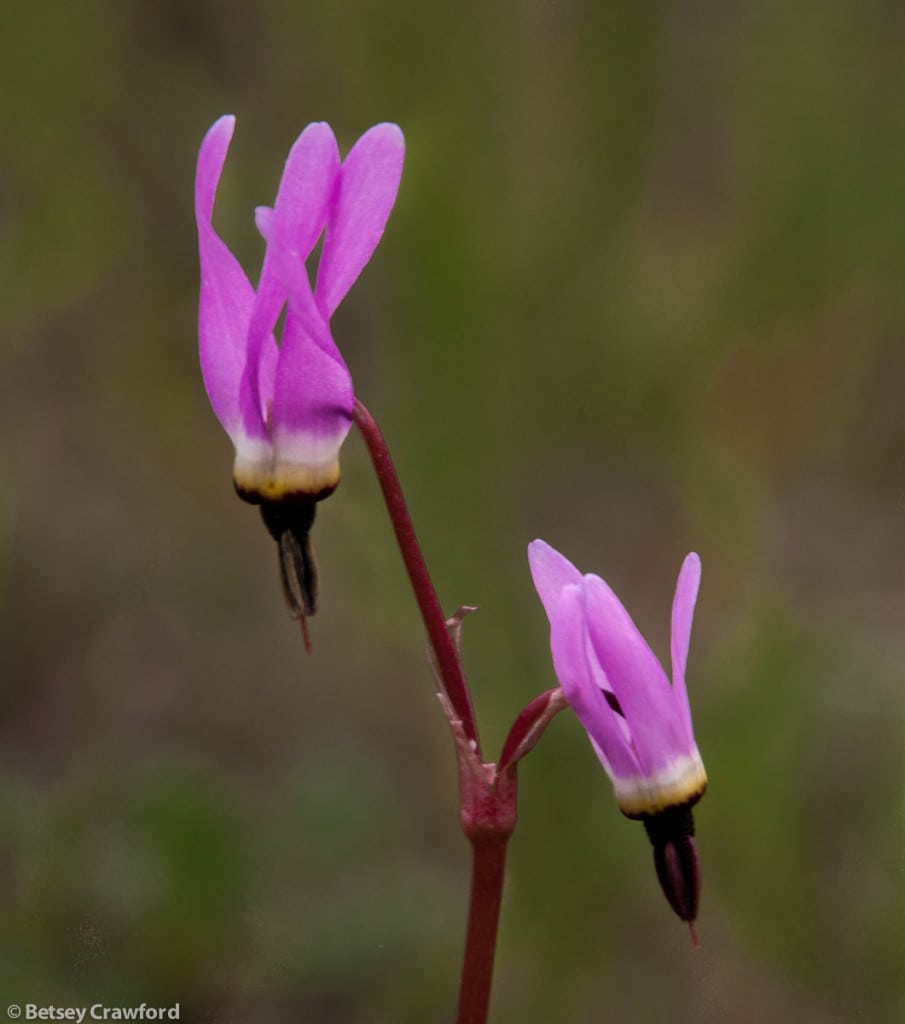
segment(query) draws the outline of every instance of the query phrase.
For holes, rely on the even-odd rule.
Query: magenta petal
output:
[[[278,190],[274,208],[264,213],[258,211],[256,218],[266,239],[278,232],[283,251],[277,256],[272,245],[267,246],[249,331],[247,365],[242,379],[240,400],[244,419],[254,409],[261,409],[266,420],[268,407],[273,401],[278,350],[271,334],[286,300],[286,290],[279,265],[294,264],[296,273],[307,276],[304,265],[324,227],[339,168],[339,152],[333,132],[326,123],[315,123],[307,126],[293,145],[288,156]]]
[[[268,252],[280,281],[293,315],[298,321],[304,333],[313,340],[329,355],[345,367],[342,357],[332,338],[328,322],[322,314],[316,303],[304,263],[296,259],[288,235],[286,222],[279,219],[274,210],[260,206],[256,211],[256,222],[259,230],[268,243]]]
[[[248,432],[255,434],[260,428],[269,436],[268,419],[274,393],[274,387],[279,351],[273,332],[286,300],[282,284],[273,272],[266,273],[266,263],[253,305],[247,336],[246,361],[239,388],[239,403],[243,425]]]
[[[336,188],[339,169],[339,155],[335,138],[328,124],[316,122],[306,127],[294,144],[287,159],[274,208],[260,207],[256,210],[256,222],[261,233],[268,242],[259,291],[268,297],[265,302],[287,298],[290,290],[294,293],[295,302],[304,312],[304,319],[314,321],[309,328],[313,334],[317,332],[316,324],[323,319],[314,302],[305,264],[325,225]],[[272,308],[267,308],[261,318],[276,321]],[[276,315],[283,303],[276,303]]]
[[[594,652],[630,727],[635,749],[645,773],[652,773],[667,764],[679,753],[687,753],[687,743],[682,722],[676,716],[673,690],[660,664],[619,600],[608,585],[596,575],[585,576],[585,591],[589,633]]]
[[[273,407],[274,434],[281,427],[319,432],[327,426],[328,432],[335,432],[336,416],[351,424],[354,401],[351,376],[337,349],[333,346],[335,356],[325,352],[308,333],[290,307],[280,348]]]
[[[575,567],[541,540],[528,546],[533,579],[549,616],[554,665],[563,690],[577,714],[613,784],[618,806],[629,817],[649,817],[671,807],[681,807],[697,800],[707,785],[706,773],[693,738],[684,680],[674,690],[658,661],[616,595],[602,579],[593,575],[580,576]],[[674,612],[673,657],[683,672],[700,567],[696,556],[689,556],[681,573]]]
[[[274,207],[274,211],[292,253],[302,264],[306,261],[326,225],[331,203],[334,198],[340,166],[339,153],[335,137],[329,125],[323,122],[309,124],[294,143],[287,159]]]
[[[551,625],[551,648],[557,677],[569,702],[589,736],[599,759],[610,777],[636,777],[640,771],[639,764],[628,742],[628,733],[624,723],[609,706],[603,692],[609,685],[589,648],[583,590],[583,578],[574,565],[544,541],[537,539],[528,546],[528,558],[533,579]]]
[[[625,733],[615,712],[609,707],[603,692],[606,682],[589,653],[583,585],[567,584],[559,593],[549,614],[551,629],[551,647],[556,675],[570,704],[593,743],[602,763],[613,779],[638,776],[639,763],[627,742]]]
[[[582,575],[571,562],[541,539],[536,539],[528,545],[528,558],[534,584],[548,616],[552,621],[552,614],[558,605],[563,588],[571,584],[580,584]]]
[[[675,692],[677,704],[687,726],[689,739],[692,735],[692,724],[685,677],[688,653],[695,606],[701,578],[701,563],[697,554],[693,552],[686,556],[679,574],[672,610],[671,639],[671,651],[673,686]]]
[[[337,192],[328,222],[315,290],[320,308],[327,318],[331,316],[369,260],[381,238],[398,190],[404,157],[404,140],[401,130],[394,124],[383,123],[373,127],[360,138],[346,157],[340,172]]]
[[[273,408],[273,443],[278,475],[288,489],[315,492],[334,486],[338,478],[337,462],[340,448],[351,427],[354,401],[351,377],[338,352],[335,357],[327,353],[305,330],[290,308],[283,335],[276,379]]]
[[[317,494],[331,490],[339,480],[338,454],[351,426],[354,400],[350,374],[330,334],[329,325],[317,309],[304,265],[295,257],[286,235],[286,221],[278,218],[274,211],[261,207],[255,215],[288,299],[288,307],[276,371],[272,408],[272,433],[276,466],[275,486],[280,493],[298,492]]]
[[[253,288],[237,260],[212,228],[212,216],[215,196],[235,124],[235,117],[225,115],[210,128],[201,145],[197,165],[195,188],[195,211],[198,230],[201,279],[199,306],[199,351],[204,384],[215,413],[230,437],[235,441],[240,430],[239,385],[245,364],[247,331],[255,296]]]
[[[286,301],[285,290],[281,280],[274,268],[274,260],[268,250],[265,257],[248,329],[246,364],[241,378],[239,398],[243,423],[249,430],[255,423],[261,423],[269,437],[269,411],[273,401],[275,379],[279,350],[273,332]]]

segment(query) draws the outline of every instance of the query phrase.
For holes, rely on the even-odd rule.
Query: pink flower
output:
[[[308,125],[290,150],[273,208],[258,208],[255,219],[267,245],[256,289],[211,224],[214,202],[236,118],[224,115],[209,129],[200,147],[195,182],[195,205],[201,268],[199,336],[202,376],[212,408],[235,446],[234,483],[241,498],[260,506],[264,521],[279,547],[282,581],[294,617],[313,613],[316,606],[316,573],[309,535],[317,502],[332,493],[339,481],[339,451],[352,425],[354,400],[351,376],[330,332],[330,318],[376,249],[396,197],[405,153],[402,133],[395,124],[380,124],[365,132],[341,163],[333,131],[323,122]],[[306,262],[322,233],[324,240],[313,291],[309,280]],[[286,313],[279,344],[274,333],[284,308]]]
[[[672,682],[610,587],[598,575],[582,575],[568,560],[540,539],[529,545],[529,560],[534,582],[549,619],[554,667],[563,692],[577,715],[613,785],[618,806],[627,817],[642,819],[654,849],[655,868],[664,893],[677,915],[691,925],[696,916],[701,887],[691,807],[702,795],[708,781],[693,733],[685,676],[693,615],[701,574],[700,559],[693,553],[687,556],[680,571],[673,605],[671,646]]]
[[[391,124],[376,125],[361,137],[341,164],[333,131],[324,123],[312,123],[301,133],[289,154],[273,209],[259,208],[256,220],[268,244],[257,288],[252,286],[243,269],[211,224],[214,200],[236,120],[227,115],[213,125],[202,142],[197,165],[195,197],[201,268],[199,333],[202,374],[212,408],[235,446],[234,480],[240,496],[254,503],[300,497],[317,500],[332,492],[339,480],[339,450],[352,424],[353,394],[351,376],[330,332],[329,319],[369,260],[381,237],[397,193],[405,148],[400,128]],[[313,292],[305,264],[322,233],[324,242]],[[288,308],[279,345],[273,334],[282,310]]]
[[[706,775],[693,735],[685,674],[693,614],[700,578],[700,560],[696,554],[688,554],[680,573],[672,612],[672,683],[616,595],[598,575],[582,575],[569,561],[542,540],[536,540],[529,546],[529,560],[534,582],[551,624],[551,646],[556,674],[569,703],[575,711],[613,785],[618,806],[628,817],[642,817],[698,800],[706,785]]]

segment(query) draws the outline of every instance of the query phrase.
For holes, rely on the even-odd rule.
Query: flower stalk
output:
[[[365,442],[375,470],[400,550],[434,655],[437,669],[445,691],[468,739],[480,751],[477,726],[472,703],[459,656],[449,630],[411,520],[401,485],[384,438],[375,420],[361,401],[356,397],[353,414],[354,422]]]
[[[440,693],[440,700],[450,725],[456,751],[460,784],[460,817],[463,830],[471,845],[472,865],[468,918],[456,1024],[485,1024],[489,1008],[499,921],[505,875],[506,848],[517,823],[517,789],[516,760],[501,771],[496,764],[484,762],[464,732],[463,724],[457,717],[448,698]]]
[[[508,835],[495,842],[472,842],[472,869],[469,914],[456,1024],[485,1024],[488,1015],[505,871],[505,862],[508,840]]]
[[[461,824],[472,849],[472,870],[467,929],[456,1024],[485,1024],[488,1013],[505,872],[506,848],[516,824],[517,779],[516,766],[519,757],[530,749],[553,713],[548,695],[530,705],[518,720],[518,739],[507,744],[507,766],[502,770],[482,760],[475,716],[458,649],[458,637],[465,608],[451,620],[445,619],[411,521],[400,483],[382,433],[366,407],[356,398],[353,418],[368,448],[432,649],[434,666],[441,686],[440,699],[452,731],[459,769]]]

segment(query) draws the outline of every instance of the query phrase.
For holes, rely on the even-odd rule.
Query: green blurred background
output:
[[[409,142],[402,190],[382,246],[334,320],[334,333],[393,450],[444,605],[480,604],[465,628],[466,657],[488,754],[493,758],[519,708],[553,681],[545,619],[526,572],[525,543],[540,535],[613,584],[660,655],[667,655],[671,591],[683,554],[695,548],[705,565],[689,673],[698,737],[712,785],[697,814],[704,887],[697,951],[659,893],[642,829],[622,819],[578,723],[563,714],[523,766],[519,829],[512,841],[492,1021],[881,1023],[905,1019],[905,288],[905,8],[894,2],[647,3],[461,0],[458,4],[209,0],[7,0],[0,15],[0,251],[3,322],[0,457],[0,1004],[174,1003],[188,1022],[391,1024],[451,1021],[464,926],[469,851],[458,830],[454,758],[424,656],[423,636],[360,438],[344,447],[344,482],[316,524],[323,597],[308,658],[282,604],[273,546],[255,513],[231,493],[231,449],[205,399],[196,357],[197,263],[191,189],[198,143],[215,117],[233,111],[239,122],[217,208],[217,225],[255,276],[262,251],[251,210],[272,200],[287,149],[307,121],[329,119],[345,149],[373,122],[397,120]]]

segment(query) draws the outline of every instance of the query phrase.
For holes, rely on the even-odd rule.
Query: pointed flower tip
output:
[[[702,565],[700,557],[696,552],[690,552],[684,559],[681,569],[681,573],[693,573],[699,581],[702,570]]]
[[[404,135],[398,124],[391,122],[382,122],[373,127],[370,132],[380,136],[387,144],[394,144],[403,149],[405,145]]]
[[[268,206],[259,206],[255,208],[255,222],[259,232],[266,242],[270,242],[272,237],[274,212],[273,208]]]
[[[236,122],[236,116],[229,113],[218,118],[209,128],[205,136],[205,142],[212,137],[221,138],[224,142],[228,143],[231,139],[234,133]]]
[[[367,129],[359,139],[356,145],[363,143],[367,146],[372,146],[376,143],[387,148],[395,147],[404,148],[405,142],[404,135],[399,125],[393,122],[380,122]]]
[[[549,544],[541,539],[536,539],[528,544],[528,555],[529,565],[536,584],[540,590],[540,579],[552,573],[556,584],[563,587],[566,582],[577,583],[581,578],[581,574],[569,560]]]
[[[325,141],[331,141],[335,142],[335,135],[332,128],[328,122],[324,121],[316,121],[307,124],[300,134],[294,145],[296,145],[303,140],[310,142],[314,139],[321,139]]]

